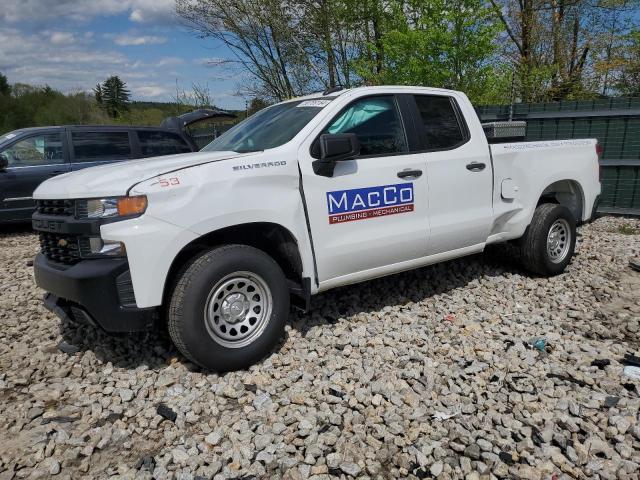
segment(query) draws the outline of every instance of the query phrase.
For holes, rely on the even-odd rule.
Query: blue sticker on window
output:
[[[414,200],[413,183],[396,184],[327,192],[327,205],[329,217],[329,223],[333,224],[410,212],[414,211]]]

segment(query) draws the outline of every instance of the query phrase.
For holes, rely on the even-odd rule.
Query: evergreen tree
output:
[[[112,76],[103,82],[101,89],[101,98],[103,107],[111,118],[118,118],[123,112],[128,110],[128,105],[130,97],[130,91],[126,88],[126,84],[117,76]]]
[[[94,96],[96,103],[101,107],[103,103],[102,86],[100,83],[96,84],[96,85],[93,90]]]
[[[5,96],[9,96],[11,91],[11,88],[9,84],[6,76],[1,73],[0,74],[0,95]]]

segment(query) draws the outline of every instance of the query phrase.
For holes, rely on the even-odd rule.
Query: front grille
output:
[[[67,216],[75,216],[75,200],[36,200],[36,212],[44,215]]]
[[[86,242],[80,242],[79,237],[75,235],[44,232],[40,232],[40,244],[42,253],[49,259],[55,262],[71,265],[78,263],[81,259],[81,245]]]

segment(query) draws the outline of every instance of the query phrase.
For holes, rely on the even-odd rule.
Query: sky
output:
[[[9,83],[26,83],[34,85],[48,85],[63,92],[88,91],[111,75],[117,75],[128,84],[133,100],[166,101],[176,97],[176,81],[181,90],[190,90],[193,83],[208,87],[216,106],[231,109],[245,108],[245,98],[237,95],[243,75],[224,66],[210,64],[217,59],[232,58],[231,52],[222,44],[214,40],[197,38],[175,15],[174,0],[2,0],[0,11],[0,72],[7,76]]]

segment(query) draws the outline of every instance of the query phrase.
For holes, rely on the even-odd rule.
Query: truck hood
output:
[[[201,152],[117,162],[84,169],[61,175],[45,181],[36,190],[33,196],[37,199],[60,199],[85,198],[126,195],[129,189],[139,182],[167,173],[203,164],[254,155],[259,152],[241,154],[234,152],[226,152]]]

